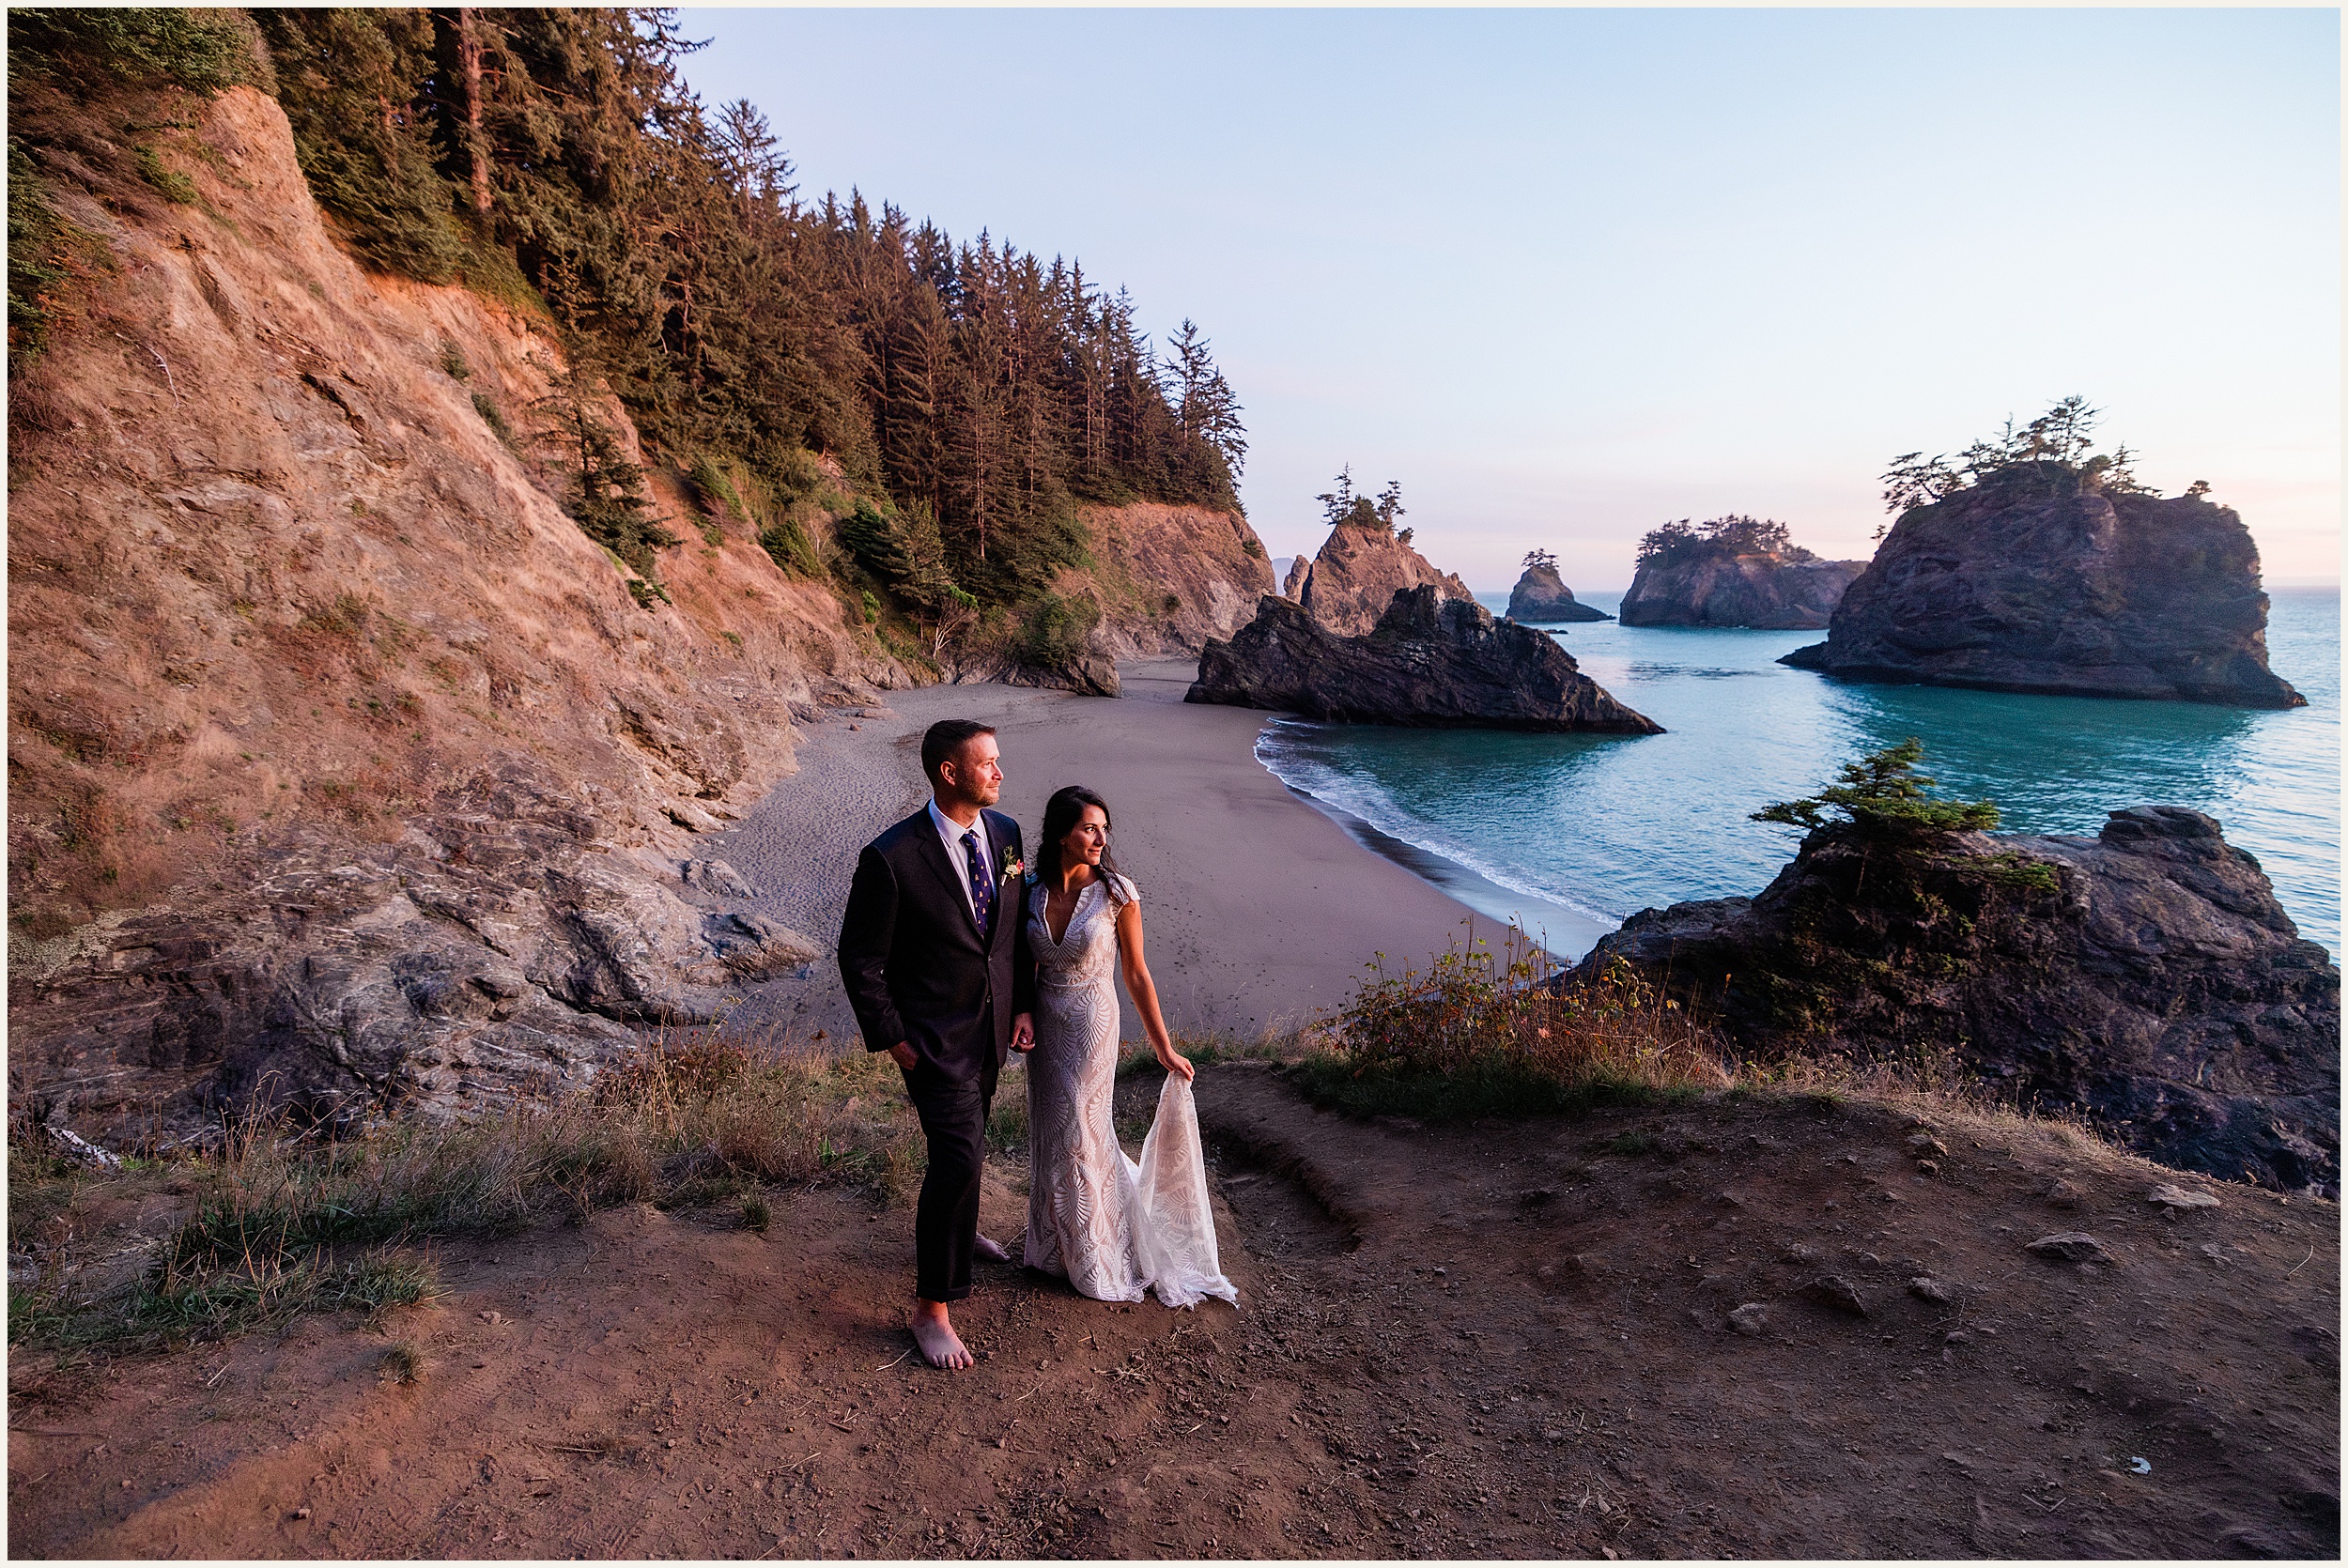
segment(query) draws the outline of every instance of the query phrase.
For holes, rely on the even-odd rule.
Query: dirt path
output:
[[[1886,1108],[1761,1099],[1453,1130],[1363,1123],[1308,1110],[1270,1069],[1226,1066],[1202,1076],[1199,1103],[1217,1150],[1218,1220],[1243,1306],[1182,1314],[1090,1303],[1010,1268],[990,1268],[959,1320],[981,1360],[959,1376],[917,1368],[895,1305],[910,1269],[909,1219],[837,1189],[779,1196],[764,1238],[726,1216],[623,1209],[502,1242],[440,1248],[445,1297],[377,1330],[341,1320],[115,1366],[94,1381],[12,1364],[9,1521],[17,1555],[392,1556],[2332,1556],[2338,1545],[2338,1213],[2332,1206],[2203,1184],[2223,1205],[2170,1218],[2145,1193],[2175,1174],[2014,1122],[1941,1122],[1924,1130]],[[2116,1265],[2043,1261],[2025,1245],[2053,1232],[2092,1232]],[[988,1191],[988,1229],[1016,1232],[1023,1207],[1010,1169]],[[384,1353],[396,1340],[423,1352],[417,1382],[386,1380]],[[1809,1289],[1829,1274],[1850,1286],[1863,1317]],[[1724,1327],[1745,1302],[1766,1304],[1755,1334]]]

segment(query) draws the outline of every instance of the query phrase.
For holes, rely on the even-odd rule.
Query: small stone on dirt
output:
[[[1920,1276],[1910,1280],[1908,1288],[1911,1294],[1923,1299],[1936,1303],[1945,1303],[1951,1299],[1948,1288],[1943,1283],[1931,1277]]]
[[[1787,1248],[1783,1255],[1785,1261],[1800,1264],[1813,1264],[1818,1261],[1820,1255],[1815,1249],[1806,1244],[1797,1243]]]
[[[2038,1195],[2051,1206],[2065,1209],[2077,1209],[2084,1202],[2084,1195],[2076,1186],[2061,1178],[2054,1178],[2039,1189]]]
[[[2153,1187],[2147,1196],[2148,1203],[2175,1211],[2221,1207],[2219,1198],[2204,1191],[2183,1189],[2174,1185],[2161,1184]]]
[[[1939,1171],[1939,1166],[1937,1161],[1927,1159],[1918,1161],[1917,1167],[1919,1174],[1926,1176],[1937,1176]]]
[[[1727,1326],[1733,1332],[1751,1337],[1757,1337],[1766,1332],[1768,1323],[1766,1304],[1754,1302],[1743,1304],[1733,1310],[1727,1316]]]
[[[1850,1314],[1862,1317],[1867,1315],[1867,1308],[1854,1286],[1841,1276],[1826,1275],[1812,1282],[1805,1288],[1805,1294],[1815,1300]]]
[[[1929,1156],[1946,1156],[1949,1151],[1945,1144],[1928,1132],[1919,1132],[1907,1139],[1908,1148],[1920,1158]]]
[[[2093,1236],[2086,1233],[2057,1233],[2028,1243],[2027,1250],[2041,1257],[2057,1261],[2113,1264],[2117,1261]]]
[[[506,1321],[502,1314],[493,1310],[485,1310],[478,1314],[481,1320],[491,1326],[499,1326]]]
[[[309,1507],[303,1506],[293,1511],[292,1517],[297,1520],[305,1520],[312,1517],[312,1511]]]

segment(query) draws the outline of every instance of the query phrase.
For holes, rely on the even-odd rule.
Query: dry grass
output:
[[[422,1299],[433,1291],[432,1268],[410,1251],[426,1238],[507,1232],[618,1204],[649,1201],[668,1207],[725,1206],[755,1228],[765,1186],[848,1180],[907,1202],[920,1183],[925,1150],[890,1064],[877,1057],[747,1046],[706,1030],[657,1038],[592,1091],[452,1127],[406,1122],[337,1143],[298,1136],[282,1121],[255,1119],[234,1129],[221,1154],[173,1167],[174,1186],[193,1189],[193,1209],[134,1279],[93,1284],[97,1239],[56,1219],[100,1207],[110,1191],[155,1187],[152,1169],[99,1177],[70,1171],[43,1152],[40,1135],[20,1124],[10,1178],[11,1250],[41,1266],[38,1281],[10,1288],[10,1344],[54,1348],[211,1338],[281,1321],[298,1312],[356,1308],[372,1313]],[[52,1239],[34,1235],[34,1221],[51,1221]]]
[[[1297,1035],[1290,1071],[1315,1099],[1361,1114],[1447,1117],[1567,1109],[1614,1097],[1687,1094],[1730,1086],[1725,1049],[1715,1034],[1622,964],[1593,981],[1563,989],[1552,983],[1553,964],[1538,945],[1513,926],[1497,952],[1478,937],[1432,959],[1429,969],[1390,972],[1381,955],[1345,1007]]]

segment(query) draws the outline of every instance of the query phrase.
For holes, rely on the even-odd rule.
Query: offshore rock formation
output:
[[[1529,623],[1551,623],[1600,622],[1615,619],[1607,613],[1577,601],[1553,564],[1537,563],[1526,568],[1511,593],[1506,614],[1509,619]]]
[[[1338,637],[1358,637],[1369,633],[1385,614],[1397,591],[1431,585],[1441,599],[1473,601],[1473,594],[1458,576],[1438,571],[1406,541],[1384,529],[1344,524],[1334,527],[1328,538],[1299,578],[1297,567],[1291,566],[1290,597],[1295,599],[1321,626]]]
[[[1867,569],[1865,561],[1823,561],[1806,552],[1723,552],[1697,554],[1683,561],[1642,562],[1619,609],[1623,624],[1640,626],[1733,627],[1757,629],[1815,629],[1825,627],[1849,585]]]
[[[2069,465],[2044,461],[2014,465],[1970,489],[1904,514],[1833,614],[1826,642],[1796,651],[1781,662],[1854,680],[1952,685],[2003,691],[2188,700],[2273,709],[2302,705],[2305,699],[2269,669],[2264,633],[2268,602],[2260,588],[2257,549],[2236,513],[2199,498],[2099,493]]]
[[[1400,725],[1649,734],[1662,730],[1581,674],[1575,662],[1552,638],[1494,618],[1473,600],[1446,599],[1433,584],[1398,591],[1384,615],[1367,637],[1333,635],[1303,607],[1276,595],[1264,598],[1255,621],[1229,641],[1211,641],[1200,659],[1200,673],[1184,699],[1292,712],[1320,720]]]
[[[1757,1054],[1838,1051],[1885,1060],[1946,1051],[2032,1108],[2078,1112],[2141,1154],[2171,1165],[2276,1187],[2338,1193],[2340,1073],[2340,969],[2320,945],[2300,940],[2253,856],[2227,845],[2214,819],[2177,807],[2114,811],[2097,838],[1963,834],[1904,849],[1844,826],[1816,832],[1763,894],[1645,910],[1594,947],[1567,983],[1624,959],[1718,1022],[1741,1050]]]

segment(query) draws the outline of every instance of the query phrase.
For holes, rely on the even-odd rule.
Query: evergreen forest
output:
[[[525,438],[549,443],[574,473],[569,503],[584,528],[652,581],[653,551],[677,542],[642,503],[641,474],[620,463],[580,409],[591,392],[614,392],[642,432],[647,455],[750,521],[780,565],[935,619],[1047,606],[1051,575],[1087,558],[1077,502],[1173,501],[1237,510],[1234,483],[1246,451],[1238,401],[1189,321],[1160,352],[1136,328],[1135,304],[1068,260],[1019,250],[984,233],[964,240],[857,194],[803,199],[774,126],[748,100],[710,107],[687,87],[680,65],[695,50],[667,8],[392,8],[11,11],[9,355],[14,372],[37,357],[76,239],[42,196],[42,153],[72,148],[71,107],[105,93],[172,87],[204,94],[241,81],[272,94],[287,115],[310,190],[368,267],[430,283],[460,283],[538,314],[560,333],[572,362],[565,407],[531,411]],[[830,542],[810,536],[813,508],[838,515]]]

